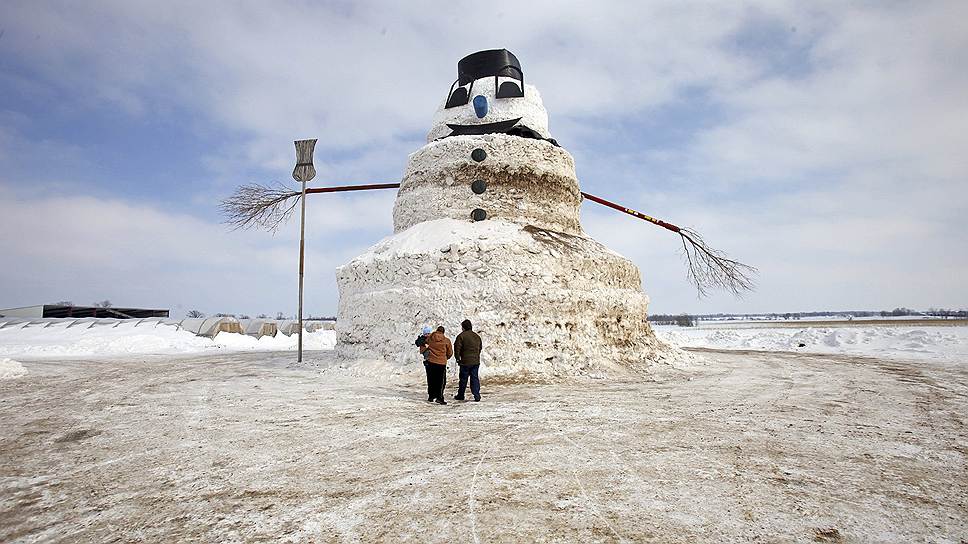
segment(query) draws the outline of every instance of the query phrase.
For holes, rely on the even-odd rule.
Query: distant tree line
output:
[[[946,318],[968,318],[968,310],[958,310],[931,308],[926,311],[919,311],[908,308],[900,307],[891,310],[872,311],[868,310],[796,312],[753,314],[740,314],[724,313],[689,315],[685,314],[653,314],[648,317],[649,321],[655,324],[693,326],[697,320],[795,320],[805,318],[836,316],[851,319],[857,317],[888,317],[925,316]],[[687,321],[690,325],[684,325]]]
[[[968,318],[968,310],[957,310],[941,309],[931,308],[924,313],[927,315],[945,318]]]
[[[106,299],[105,300],[92,303],[92,307],[105,308],[109,308],[113,306],[112,302]],[[57,306],[76,307],[73,301],[67,300],[62,300],[60,301],[53,302],[48,305]]]
[[[251,316],[247,314],[239,314],[219,312],[211,315],[214,317],[229,317],[239,319],[251,319]],[[304,317],[304,321],[336,321],[336,316],[315,316],[311,315],[307,317]],[[205,318],[206,314],[193,308],[186,313],[186,318]],[[288,316],[282,312],[278,312],[274,318],[277,320],[296,319],[295,316]],[[266,313],[261,313],[256,316],[257,319],[271,319]]]
[[[654,324],[661,325],[673,325],[690,327],[695,325],[695,320],[692,316],[685,314],[672,315],[662,314],[654,314],[648,316],[648,321]]]

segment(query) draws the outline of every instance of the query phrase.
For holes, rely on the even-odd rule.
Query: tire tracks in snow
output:
[[[470,519],[472,536],[475,544],[481,544],[477,532],[476,505],[476,488],[479,471],[482,464],[487,456],[499,441],[507,436],[506,435],[500,439],[492,441],[486,450],[482,454],[474,469],[471,483],[468,494],[468,507],[469,511],[468,516]]]
[[[599,509],[597,504],[589,495],[585,487],[578,476],[578,472],[573,459],[570,455],[566,457],[573,478],[577,485],[588,509],[599,519],[603,522],[606,526],[616,537],[621,542],[628,542],[604,516]],[[566,441],[580,451],[583,449],[573,440],[568,436],[567,432],[563,431],[560,434]],[[587,436],[588,432],[582,435]]]

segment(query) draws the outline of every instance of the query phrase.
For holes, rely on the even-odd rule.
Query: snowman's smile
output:
[[[525,126],[518,126],[517,124],[522,118],[516,118],[508,120],[483,124],[464,125],[458,124],[446,124],[452,130],[446,137],[466,135],[505,134],[527,138],[544,140],[549,142],[556,146],[560,145],[552,138],[544,138],[535,131]]]
[[[511,129],[519,122],[521,118],[517,118],[509,120],[482,124],[465,125],[455,124],[446,124],[453,131],[445,137],[463,135],[479,135],[497,133],[506,133]]]

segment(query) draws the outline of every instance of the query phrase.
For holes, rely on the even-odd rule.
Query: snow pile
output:
[[[210,339],[203,338],[186,331],[178,330],[176,326],[159,323],[153,327],[115,326],[98,326],[97,322],[85,323],[81,326],[72,326],[70,321],[55,322],[31,324],[24,326],[10,326],[0,329],[0,355],[24,356],[44,358],[58,356],[75,357],[105,355],[167,353],[192,353],[217,348]]]
[[[106,319],[102,325],[97,322],[83,326],[71,326],[71,321],[59,322],[55,321],[0,328],[0,356],[29,357],[34,358],[111,356],[133,354],[143,355],[156,354],[187,354],[222,350],[235,351],[283,351],[296,349],[297,337],[278,334],[275,338],[266,336],[259,339],[235,333],[219,333],[214,339],[197,336],[190,332],[178,329],[176,325],[157,321],[148,326],[135,326],[136,322],[126,323]],[[305,335],[304,349],[332,349],[335,344],[335,331],[317,331]]]
[[[12,379],[21,377],[27,375],[28,373],[27,369],[18,361],[8,358],[2,358],[0,361],[0,380]]]
[[[464,220],[446,219],[437,219],[416,224],[412,227],[380,241],[363,254],[354,259],[355,263],[371,263],[377,260],[386,260],[425,255],[429,248],[449,248],[454,245],[475,243],[491,246],[509,243],[527,244],[530,237],[517,225],[499,221],[469,222]]]
[[[251,336],[232,333],[219,332],[214,339],[214,343],[219,347],[233,351],[297,351],[298,339],[297,335],[286,336],[278,333],[275,337],[263,336],[257,339]],[[336,343],[336,334],[334,330],[318,330],[313,332],[307,332],[304,338],[303,350],[332,350]]]
[[[831,353],[902,359],[925,359],[949,361],[968,361],[968,327],[909,327],[875,326],[779,328],[715,329],[657,326],[656,331],[662,339],[683,347],[696,347],[718,349],[773,351],[800,351],[812,353]]]

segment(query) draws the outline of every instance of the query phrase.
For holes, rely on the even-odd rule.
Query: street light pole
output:
[[[314,178],[316,173],[313,163],[313,153],[316,139],[295,141],[297,163],[292,174],[294,179],[301,182],[302,186],[301,197],[300,240],[298,282],[298,326],[299,330],[297,362],[302,362],[303,342],[303,313],[305,230],[306,187],[306,183]]]

